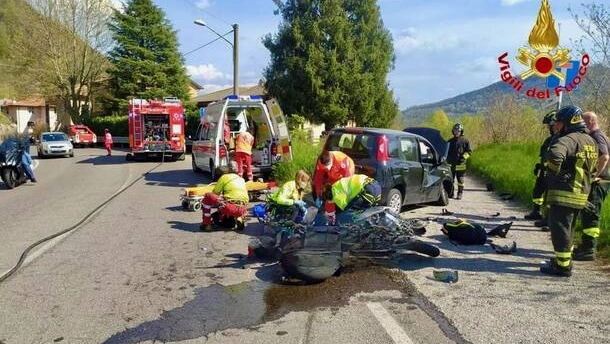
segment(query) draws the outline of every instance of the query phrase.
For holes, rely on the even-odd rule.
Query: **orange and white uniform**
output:
[[[244,169],[243,164],[247,165],[246,166],[247,177],[249,181],[253,181],[252,162],[252,149],[254,145],[254,136],[250,132],[246,131],[239,134],[236,139],[235,150],[235,160],[237,163],[238,175],[243,176]]]

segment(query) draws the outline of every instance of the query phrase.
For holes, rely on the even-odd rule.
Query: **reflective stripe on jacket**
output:
[[[585,206],[591,187],[591,180],[597,164],[598,151],[596,143],[590,136],[582,132],[572,132],[559,137],[551,143],[546,155],[547,165],[546,185],[548,189],[546,199],[549,204],[559,205],[576,209],[581,209]]]
[[[254,139],[253,135],[246,131],[241,133],[237,136],[235,148],[235,152],[241,152],[250,155],[252,154],[252,148],[254,143]]]
[[[298,190],[295,181],[290,181],[285,183],[275,192],[270,196],[270,201],[280,205],[290,206],[293,205],[295,201],[302,199],[302,195]]]
[[[333,203],[343,211],[351,201],[359,195],[363,190],[365,185],[372,180],[372,179],[365,175],[359,174],[350,177],[342,178],[333,184],[332,187]]]
[[[228,173],[223,175],[219,178],[217,183],[212,192],[217,195],[221,195],[228,201],[243,201],[246,205],[249,201],[249,197],[248,194],[245,180],[241,177],[236,174],[232,173]]]

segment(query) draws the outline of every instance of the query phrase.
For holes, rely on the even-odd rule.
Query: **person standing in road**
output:
[[[598,149],[595,140],[586,133],[586,126],[582,117],[583,113],[581,109],[573,105],[569,105],[560,109],[556,114],[558,134],[557,138],[553,140],[546,154],[547,168],[546,178],[547,192],[547,201],[550,206],[548,221],[555,255],[546,266],[539,267],[542,273],[557,276],[568,277],[572,275],[573,222],[579,211],[585,207],[590,192],[592,179],[596,172],[598,157]]]
[[[254,145],[254,137],[251,132],[253,131],[253,127],[249,127],[247,130],[239,134],[236,139],[235,152],[235,159],[237,163],[237,172],[239,176],[243,177],[244,167],[244,163],[247,174],[248,181],[253,181],[252,158],[252,149]]]
[[[111,156],[112,145],[113,143],[112,136],[108,129],[107,128],[104,130],[105,134],[105,148],[107,152],[107,156]]]
[[[536,177],[534,188],[532,192],[532,197],[533,207],[532,211],[524,216],[525,219],[530,220],[541,220],[541,226],[547,226],[546,217],[542,216],[541,208],[544,202],[545,185],[544,170],[546,152],[555,134],[554,127],[556,111],[555,109],[544,116],[542,123],[547,126],[550,135],[544,140],[540,148],[539,155],[540,161],[535,165],[534,174]]]
[[[598,159],[596,172],[593,177],[591,188],[587,202],[581,213],[581,221],[583,229],[581,244],[573,251],[573,259],[579,261],[590,261],[595,260],[596,246],[596,242],[600,232],[600,222],[601,208],[610,188],[610,173],[608,163],[610,159],[610,142],[607,136],[599,127],[597,115],[593,112],[584,112],[583,118],[590,136],[594,139],[597,144],[598,152]]]
[[[20,140],[21,144],[20,145],[23,150],[22,155],[22,159],[21,163],[27,178],[33,183],[36,183],[37,181],[34,175],[34,173],[32,167],[33,162],[30,154],[29,153],[29,139],[24,139]]]
[[[472,153],[470,146],[469,140],[464,137],[464,128],[461,123],[457,123],[453,126],[452,131],[453,137],[448,142],[449,146],[447,160],[448,164],[450,164],[453,177],[453,180],[457,179],[458,190],[456,199],[460,200],[462,198],[464,187],[464,176],[466,169],[466,162]],[[450,198],[454,198],[454,188],[452,184]]]

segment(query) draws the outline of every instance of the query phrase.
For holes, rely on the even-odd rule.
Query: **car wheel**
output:
[[[445,185],[441,185],[440,195],[438,200],[435,203],[435,205],[441,206],[445,206],[449,204],[449,199],[448,194],[444,186]]]
[[[193,153],[191,157],[192,163],[192,168],[193,172],[197,173],[201,173],[202,172],[200,168],[198,166],[197,168],[196,161]]]
[[[398,214],[400,213],[402,208],[403,200],[401,192],[397,189],[393,188],[393,189],[389,190],[386,201],[386,206],[387,206],[392,209],[392,211]]]

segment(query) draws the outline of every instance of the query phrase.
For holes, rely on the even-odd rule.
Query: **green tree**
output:
[[[279,99],[286,112],[301,114],[311,121],[325,124],[327,129],[339,124],[344,124],[349,120],[354,120],[359,125],[388,127],[398,112],[392,91],[388,89],[387,74],[393,67],[394,56],[391,37],[381,21],[379,9],[375,0],[290,0],[278,6],[283,20],[275,36],[267,35],[262,41],[271,54],[271,61],[265,71],[266,87],[269,93]]]
[[[130,0],[124,5],[123,12],[115,10],[110,27],[116,44],[110,53],[110,58],[115,66],[108,71],[111,76],[110,85],[112,95],[110,112],[119,112],[124,110],[130,97],[150,99],[174,96],[185,101],[189,100],[188,86],[189,80],[184,67],[183,58],[178,50],[178,44],[175,31],[165,17],[165,13],[150,0]]]

